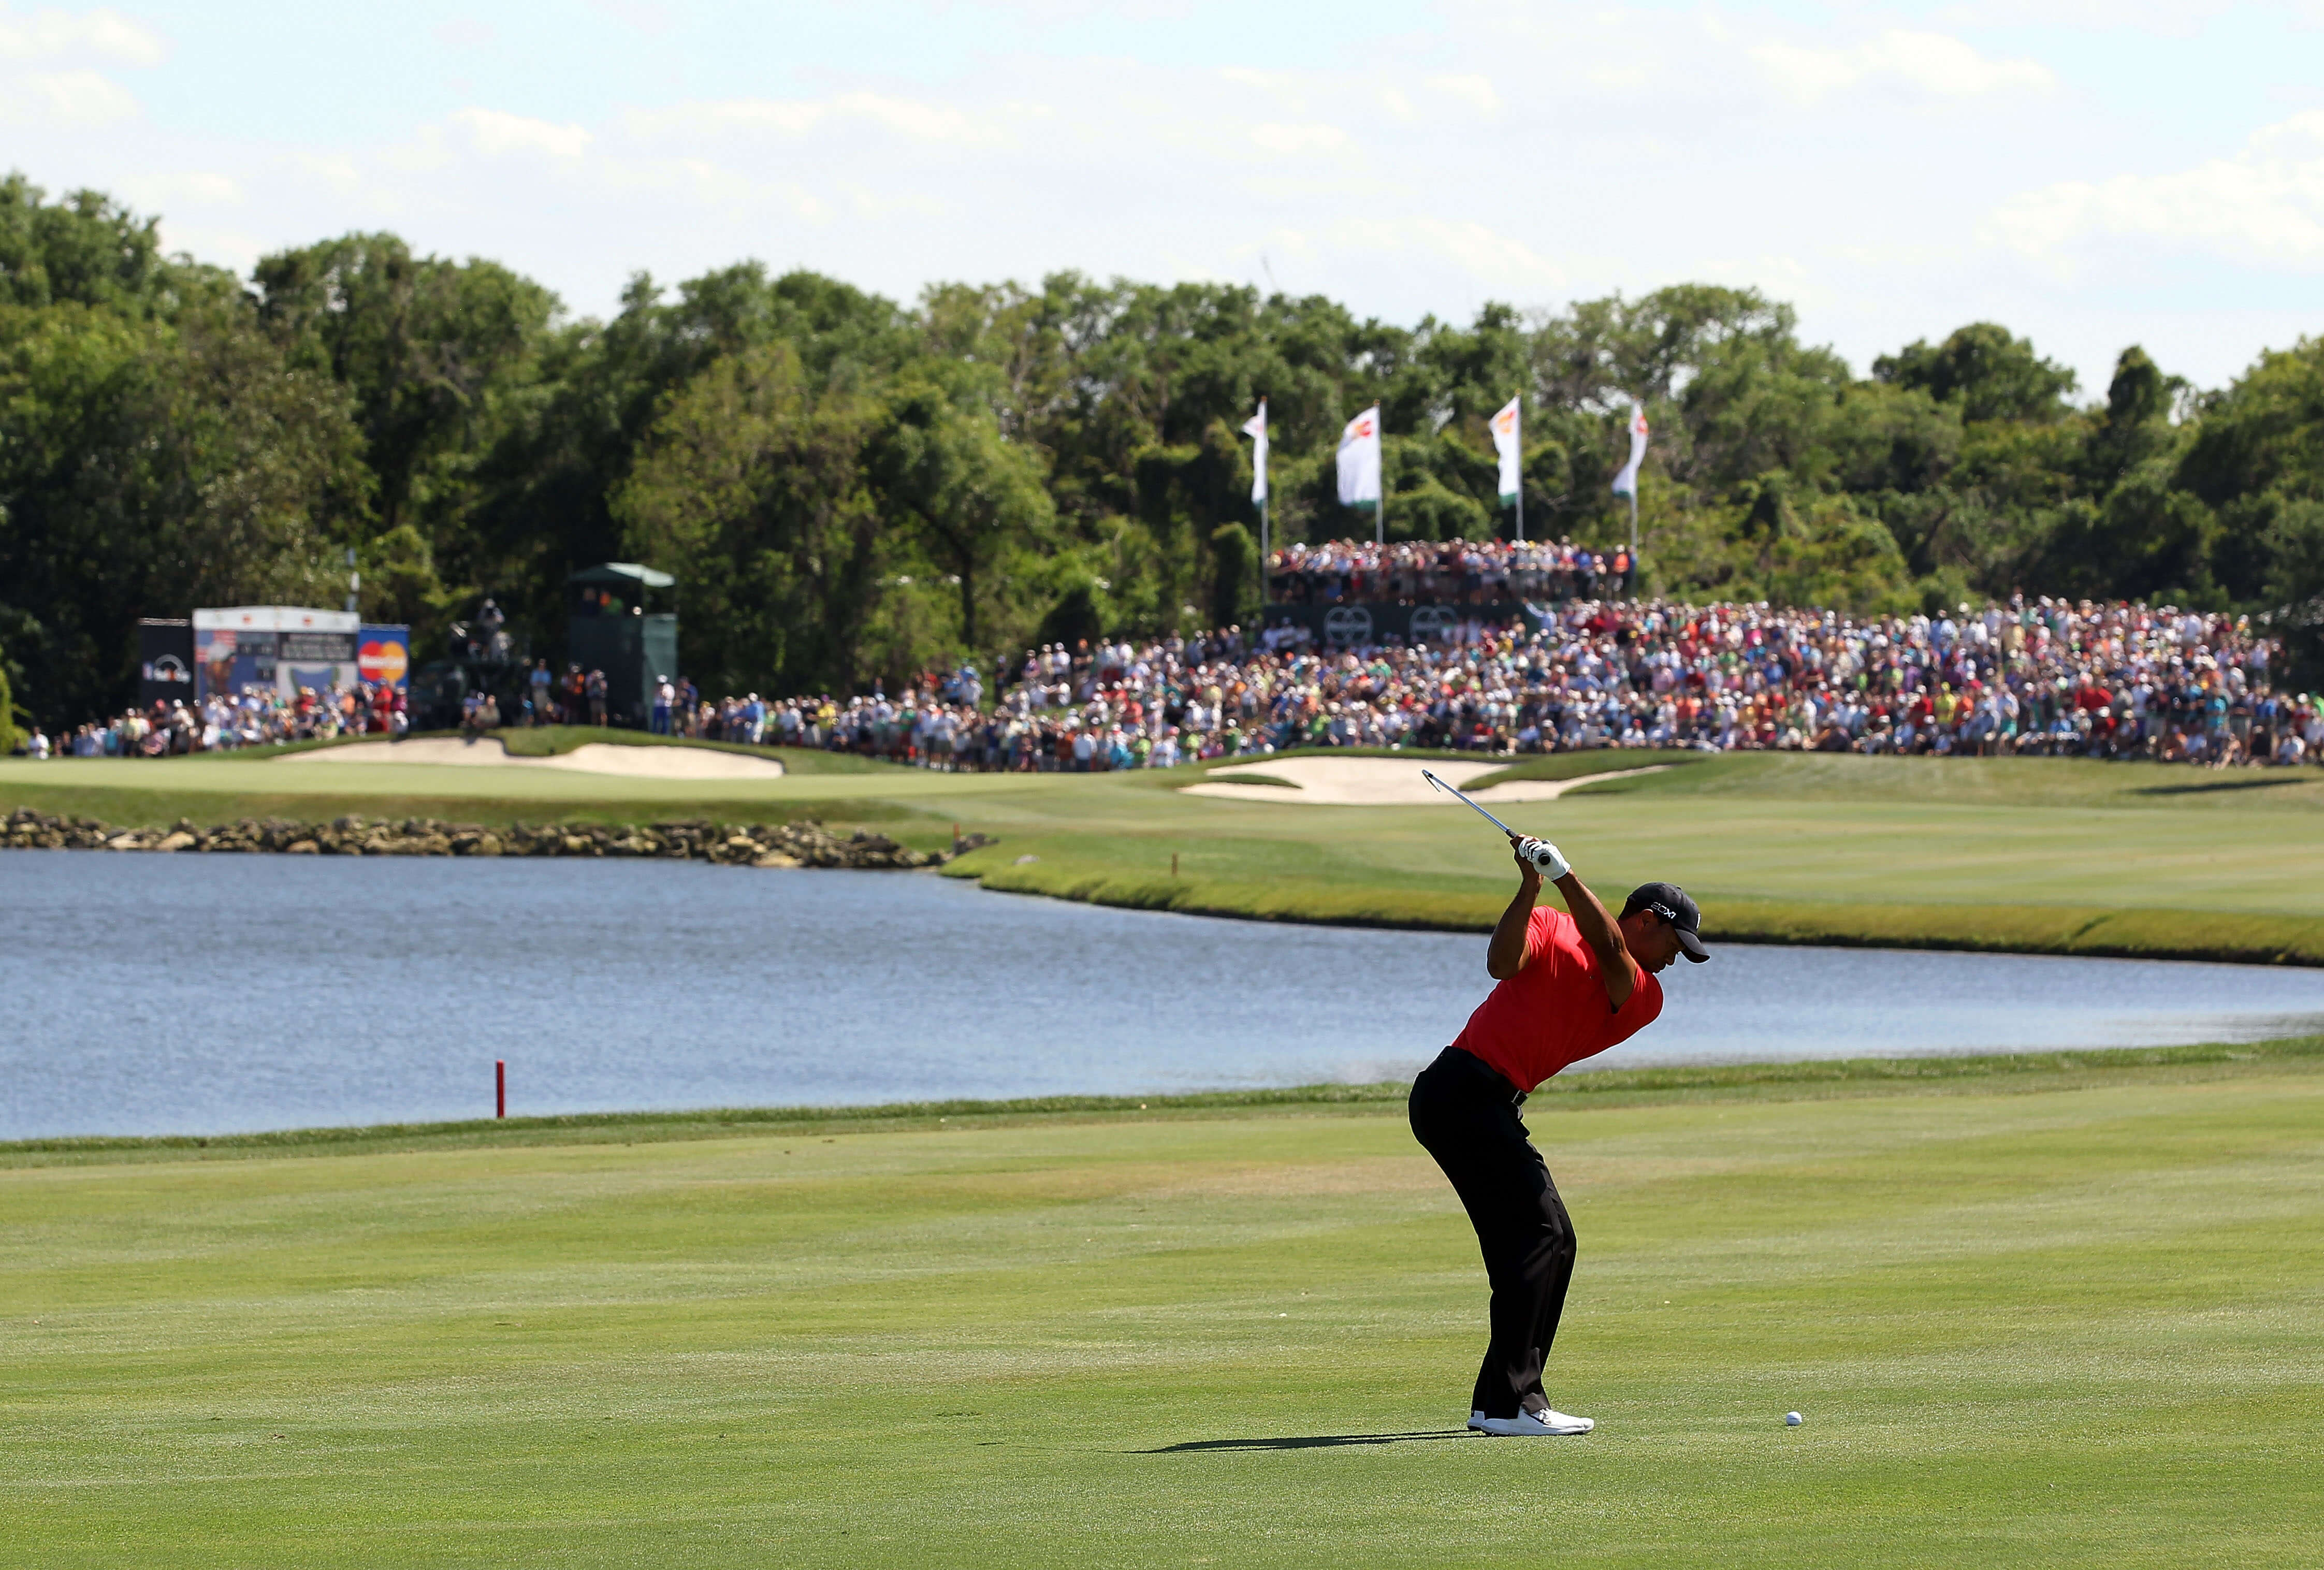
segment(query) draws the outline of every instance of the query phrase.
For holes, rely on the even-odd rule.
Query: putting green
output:
[[[1533,1122],[1577,1218],[1582,1264],[1551,1374],[1554,1400],[1601,1424],[1583,1441],[1491,1441],[1459,1432],[1480,1338],[1482,1281],[1464,1222],[1390,1104],[925,1122],[886,1134],[802,1127],[647,1143],[651,1123],[597,1131],[598,1144],[414,1139],[376,1154],[1,1155],[0,1531],[11,1565],[2310,1565],[2324,1530],[2315,1416],[2324,1400],[2324,1075],[2292,1061],[2117,1070],[2060,1088],[1965,1083],[1942,1093],[1537,1107]]]
[[[1759,754],[1703,759],[1679,753],[1665,771],[1580,788],[1559,799],[1511,805],[1502,815],[1517,828],[1554,837],[1600,891],[1666,877],[1695,891],[1717,936],[2324,962],[2324,771],[2208,771],[2063,760],[1924,760]],[[950,775],[789,752],[790,775],[762,781],[678,782],[501,767],[304,763],[235,757],[0,763],[0,801],[139,825],[250,816],[649,818],[703,815],[735,821],[817,816],[835,822],[875,822],[918,849],[942,846],[954,824],[1000,839],[952,868],[1002,889],[1219,914],[1472,928],[1489,924],[1508,896],[1508,855],[1489,828],[1456,805],[1345,807],[1203,798],[1176,789],[1238,765],[1102,775]],[[1555,755],[1510,771],[1528,778],[1632,769],[1654,754]]]

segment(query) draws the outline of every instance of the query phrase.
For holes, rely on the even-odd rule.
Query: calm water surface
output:
[[[512,1113],[1176,1090],[1406,1076],[1452,1037],[1486,989],[1482,937],[1236,923],[1001,895],[928,875],[768,872],[678,864],[5,853],[0,861],[0,1139],[65,1133],[195,1132],[488,1115],[494,1058],[509,1061]],[[2324,972],[2182,964],[1727,946],[1709,965],[1674,967],[1663,1020],[1591,1067],[2246,1039],[2324,1029]]]

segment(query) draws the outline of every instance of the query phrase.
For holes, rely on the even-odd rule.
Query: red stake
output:
[[[496,1095],[496,1118],[505,1119],[506,1114],[506,1078],[504,1060],[496,1060],[495,1067]]]

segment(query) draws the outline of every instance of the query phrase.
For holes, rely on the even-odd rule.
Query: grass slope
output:
[[[2314,1424],[2324,1373],[2324,1073],[2287,1057],[2237,1065],[2127,1067],[2073,1089],[1969,1079],[1947,1094],[1536,1104],[1533,1123],[1578,1221],[1583,1261],[1552,1371],[1555,1399],[1602,1425],[1581,1442],[1485,1441],[1458,1430],[1480,1339],[1482,1285],[1465,1223],[1389,1103],[978,1117],[874,1134],[810,1127],[733,1131],[717,1139],[536,1142],[19,1167],[0,1175],[0,1530],[11,1565],[1479,1565],[1549,1555],[1599,1565],[2307,1565],[2324,1527]]]
[[[1503,815],[1519,829],[1554,836],[1601,891],[1667,876],[1701,898],[1711,930],[1726,940],[1848,942],[2324,964],[2324,771],[2218,775],[2181,767],[2064,760],[1950,760],[1600,753],[1526,761],[1507,775],[1559,778],[1670,763],[1663,771],[1583,785],[1557,801],[1511,806]],[[948,869],[1006,891],[1226,916],[1480,929],[1508,898],[1508,858],[1490,833],[1456,806],[1315,808],[1296,799],[1226,801],[1185,796],[1175,788],[1247,763],[1115,775],[943,775],[880,765],[709,786],[507,768],[186,760],[0,762],[0,808],[23,804],[133,825],[270,815],[639,821],[685,815],[747,822],[814,816],[836,824],[872,823],[921,850],[946,842],[953,823],[999,840]]]

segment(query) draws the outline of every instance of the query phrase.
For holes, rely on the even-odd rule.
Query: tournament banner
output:
[[[235,697],[252,686],[271,691],[275,688],[278,634],[270,630],[196,626],[194,633],[198,695],[206,697],[213,694]]]
[[[278,673],[285,679],[280,683],[286,694],[295,694],[300,688],[309,688],[322,696],[335,687],[352,688],[356,681],[358,634],[355,632],[302,630],[281,633],[278,660]]]
[[[140,677],[139,701],[142,707],[193,701],[196,696],[194,635],[189,621],[147,619],[139,621]]]
[[[353,613],[287,606],[198,608],[192,614],[197,694],[236,696],[253,686],[288,697],[305,686],[322,693],[333,686],[352,687],[356,679],[356,650],[359,618]]]
[[[410,626],[402,624],[364,624],[359,631],[356,659],[360,679],[366,683],[387,686],[400,691],[408,690],[410,665]]]

